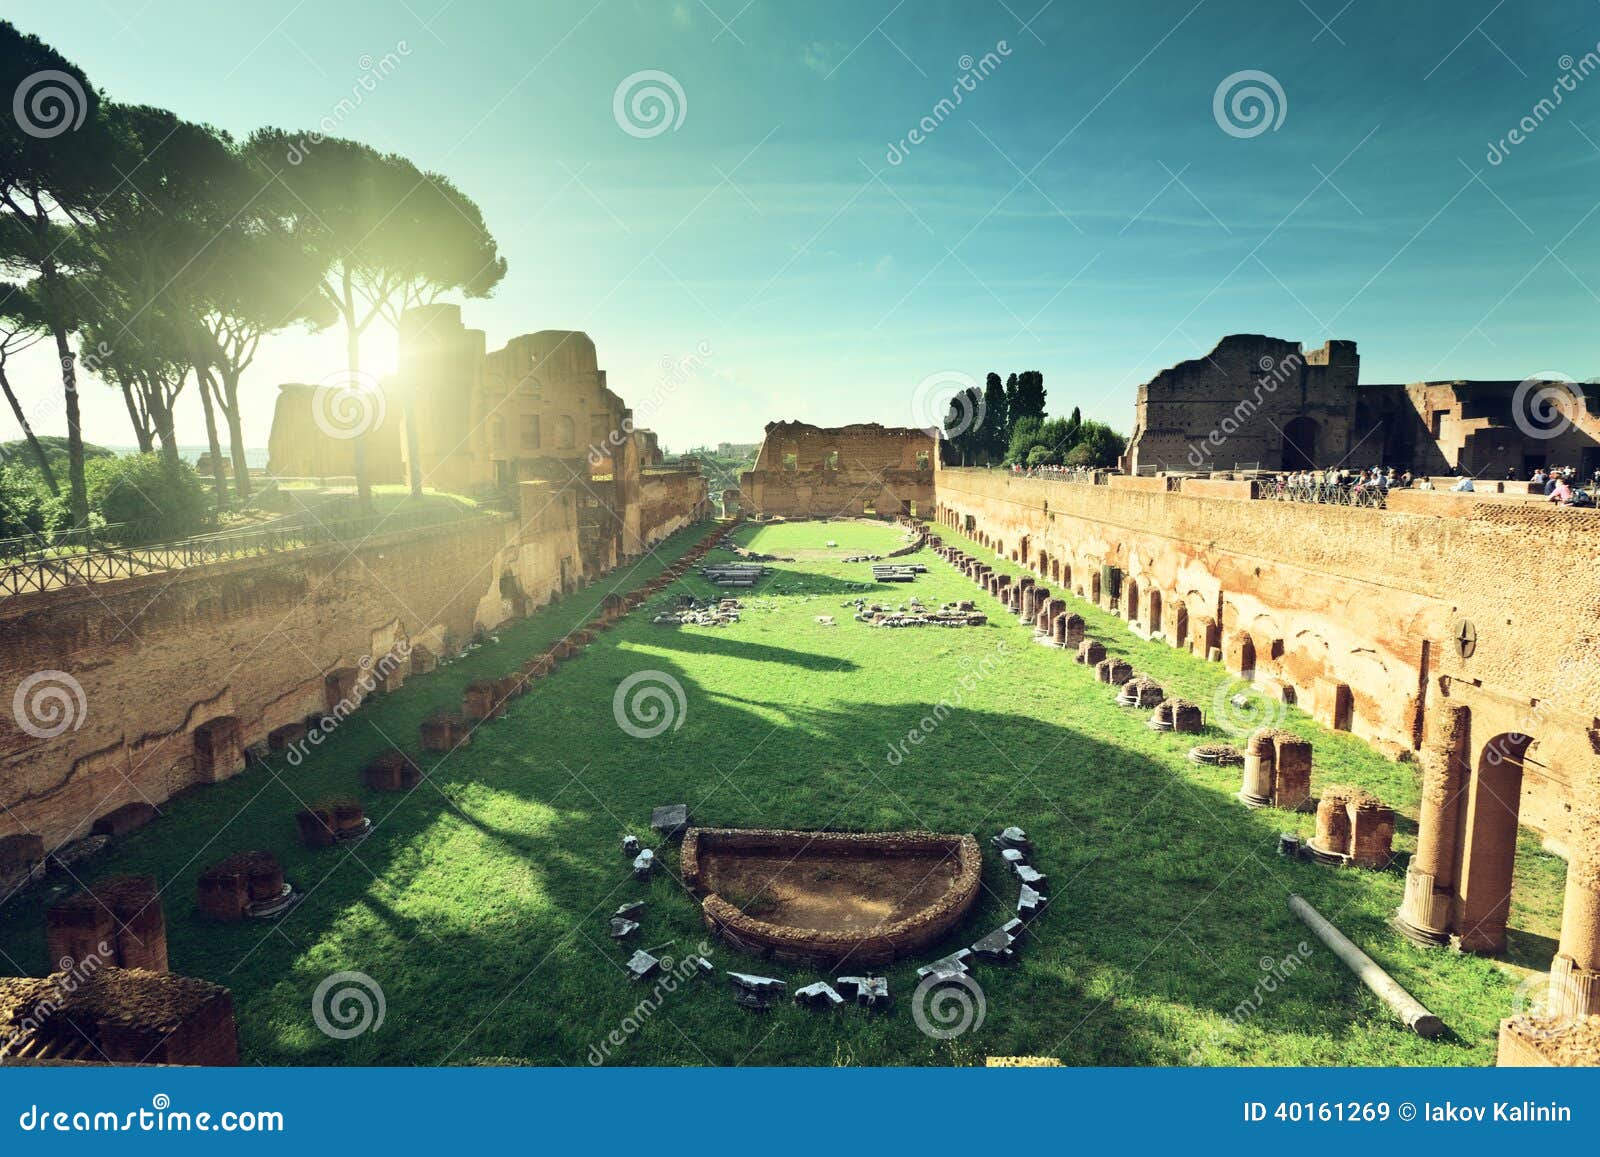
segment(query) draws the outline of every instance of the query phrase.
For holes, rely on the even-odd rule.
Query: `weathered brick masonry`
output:
[[[375,671],[389,689],[468,641],[475,632],[529,612],[599,573],[584,566],[579,542],[582,488],[529,481],[516,486],[520,506],[515,517],[476,517],[446,527],[370,538],[356,547],[332,545],[0,600],[0,686],[8,695],[36,671],[64,671],[83,687],[82,725],[47,740],[28,734],[10,710],[0,712],[0,841],[32,834],[33,857],[88,835],[96,820],[130,803],[158,805],[186,787],[231,777],[245,766],[246,749],[305,725],[307,718],[360,702],[364,674]],[[638,534],[632,556],[705,512],[705,486],[698,472],[681,471],[646,479],[641,504],[627,513]]]
[[[1600,560],[1600,512],[1485,502],[1448,504],[1450,516],[1251,500],[1247,483],[1116,476],[1099,485],[1015,477],[991,470],[939,469],[937,519],[1046,579],[1124,616],[1136,630],[1224,661],[1230,671],[1298,702],[1329,726],[1355,731],[1394,751],[1419,751],[1423,770],[1418,850],[1411,863],[1400,924],[1417,938],[1491,952],[1503,949],[1519,821],[1542,831],[1569,860],[1561,942],[1552,971],[1558,1001],[1575,1011],[1600,1012],[1600,606],[1593,597]]]

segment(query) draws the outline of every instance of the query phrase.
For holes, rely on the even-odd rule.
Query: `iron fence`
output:
[[[281,520],[265,526],[215,532],[170,543],[135,547],[106,543],[64,554],[38,554],[0,566],[0,598],[72,586],[111,581],[227,560],[301,549],[332,543],[357,543],[373,535],[458,526],[466,522],[504,517],[452,509],[433,509],[318,521],[309,517]]]

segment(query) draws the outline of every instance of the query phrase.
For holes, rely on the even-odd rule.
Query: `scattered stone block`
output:
[[[1048,892],[1046,875],[1025,863],[1018,863],[1013,866],[1016,874],[1023,884],[1038,892],[1043,893]]]
[[[69,969],[43,978],[0,978],[0,1040],[6,1040],[9,1053],[34,1063],[77,1062],[141,1065],[226,1066],[238,1065],[238,1046],[231,994],[224,988],[202,980],[139,968],[105,967],[87,976]]]
[[[973,954],[971,948],[965,948],[922,967],[917,970],[918,979],[924,979],[932,975],[942,980],[965,974],[969,971],[969,962]]]
[[[299,898],[285,881],[282,870],[275,857],[267,851],[250,851],[233,855],[207,869],[197,881],[197,902],[202,913],[213,919],[230,922],[249,918],[273,918],[287,911]]]
[[[420,784],[422,777],[421,769],[402,751],[390,750],[379,755],[364,768],[362,777],[364,785],[372,791],[408,791]]]
[[[688,808],[686,804],[674,804],[655,807],[652,812],[651,827],[666,839],[673,840],[681,839],[689,825]]]
[[[736,1003],[753,1011],[768,1011],[773,1003],[786,989],[786,983],[777,979],[736,972],[727,972]]]
[[[632,871],[635,879],[641,881],[648,881],[651,877],[655,861],[654,852],[649,849],[644,849],[632,862]]]
[[[800,1006],[815,1010],[819,1009],[830,1010],[842,1006],[845,1002],[844,998],[830,985],[822,980],[798,989],[794,992],[794,1002]]]
[[[420,728],[421,745],[424,751],[439,753],[447,753],[459,746],[470,744],[470,728],[464,716],[455,712],[440,711],[425,719]]]
[[[492,680],[479,680],[468,685],[463,694],[462,715],[469,721],[487,720],[496,718],[503,714],[504,702],[500,696],[498,684]]]
[[[1015,962],[1015,944],[1023,931],[1023,919],[1013,918],[1001,927],[983,937],[972,945],[970,951],[977,958],[993,963],[1006,964]]]
[[[1001,851],[1002,860],[1009,865],[1018,865],[1026,862],[1026,855],[1023,851],[1013,848],[1006,848]]]
[[[630,858],[637,856],[642,849],[641,844],[637,837],[630,835],[625,835],[622,839],[621,844],[623,855]]]
[[[1138,708],[1152,709],[1165,698],[1163,687],[1153,679],[1144,675],[1136,675],[1123,682],[1117,698],[1119,705]]]
[[[50,908],[46,914],[46,942],[50,960],[63,970],[70,972],[78,965],[93,961],[95,967],[139,968],[162,973],[169,967],[164,913],[154,876],[114,876],[97,882],[92,887],[76,893]]]
[[[837,978],[836,988],[845,999],[870,1009],[879,1009],[887,1007],[891,999],[887,977],[846,976]]]
[[[646,906],[645,901],[639,900],[623,904],[613,913],[613,919],[637,920],[645,910]]]
[[[1032,842],[1021,827],[1010,826],[991,839],[992,844],[1003,851],[1009,849],[1013,849],[1026,853],[1032,851]]]
[[[1028,885],[1024,884],[1021,888],[1016,906],[1018,917],[1025,921],[1031,920],[1043,911],[1049,905],[1048,896]]]
[[[646,979],[654,975],[659,969],[660,963],[657,958],[645,951],[641,950],[634,952],[625,966],[631,981],[636,982]]]
[[[610,922],[610,935],[613,939],[622,940],[636,934],[641,926],[637,921],[618,917],[613,917]]]
[[[1095,665],[1096,680],[1102,683],[1121,686],[1133,678],[1132,665],[1122,659],[1112,658],[1104,658]]]
[[[129,802],[96,819],[92,829],[93,834],[119,837],[144,826],[160,815],[156,808],[146,802]]]

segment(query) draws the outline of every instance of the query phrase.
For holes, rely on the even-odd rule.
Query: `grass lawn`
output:
[[[670,628],[649,622],[660,594],[446,758],[419,756],[416,725],[432,708],[456,705],[467,681],[508,671],[579,622],[609,589],[638,584],[705,532],[692,527],[661,547],[659,557],[510,627],[476,651],[357,713],[304,766],[257,770],[187,797],[92,866],[94,875],[152,871],[164,885],[172,967],[231,987],[248,1064],[436,1064],[496,1056],[578,1066],[603,1056],[615,1064],[968,1064],[990,1055],[1056,1055],[1070,1064],[1491,1064],[1497,1020],[1509,1011],[1520,972],[1510,964],[1414,947],[1387,929],[1404,878],[1283,861],[1274,851],[1279,830],[1309,830],[1310,819],[1237,804],[1238,769],[1202,769],[1184,758],[1195,737],[1156,733],[1065,653],[1034,644],[1031,633],[930,552],[928,573],[909,586],[873,587],[869,567],[838,558],[895,549],[902,532],[886,524],[806,523],[742,529],[752,549],[796,558],[747,593],[742,622],[727,628]],[[887,970],[897,1005],[887,1013],[809,1013],[786,1003],[764,1016],[737,1009],[721,976],[690,981],[641,1009],[652,987],[629,984],[620,966],[636,945],[679,957],[705,939],[696,902],[676,883],[677,853],[647,830],[652,805],[683,801],[704,825],[975,832],[985,850],[984,892],[970,920],[936,951]],[[1031,927],[1014,967],[976,967],[987,1010],[982,1026],[947,1042],[922,1034],[910,1014],[916,966],[973,940],[1006,920],[1018,890],[987,839],[1009,823],[1029,830],[1054,903]],[[251,846],[274,849],[307,899],[277,925],[210,925],[193,912],[194,879],[208,863]],[[359,789],[358,769],[392,741],[418,757],[431,776],[410,796],[363,795],[377,832],[355,848],[312,851],[295,846],[293,813],[302,801]],[[1432,1043],[1408,1035],[1285,908],[1289,892],[1304,895],[1454,1029]],[[1355,781],[1404,811],[1398,848],[1414,845],[1415,771],[1293,713],[1283,724],[1315,738],[1315,785]],[[1136,638],[1112,617],[1073,599],[1095,637],[1210,713],[1223,671],[1165,645]],[[1514,958],[1544,967],[1559,917],[1562,864],[1525,840],[1513,912]],[[383,988],[382,1028],[341,1042],[317,1030],[310,1005],[319,981],[339,970],[361,970]],[[992,617],[986,628],[877,630],[854,622],[845,601],[863,594],[878,601],[975,599]],[[612,710],[618,683],[641,670],[670,676],[685,694],[678,725],[650,739],[624,733]],[[46,971],[42,925],[49,894],[37,891],[0,910],[0,964],[33,974]],[[628,831],[657,847],[663,868],[649,885],[632,881],[618,843]],[[806,984],[820,976],[713,946],[713,964]],[[637,941],[622,948],[607,937],[610,912],[636,897],[649,903]],[[940,699],[953,703],[944,718],[921,722]],[[712,593],[693,575],[676,589]],[[923,741],[890,754],[915,729]]]

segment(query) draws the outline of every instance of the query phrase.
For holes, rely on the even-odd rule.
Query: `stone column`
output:
[[[1556,1013],[1577,1016],[1600,1013],[1600,798],[1584,798],[1576,782],[1574,794],[1580,796],[1573,813],[1569,842],[1572,851],[1568,866],[1560,941],[1556,958],[1552,961],[1550,994]]]
[[[1459,820],[1463,797],[1470,779],[1469,755],[1470,711],[1462,705],[1445,703],[1431,712],[1430,731],[1422,752],[1423,769],[1417,850],[1408,867],[1404,899],[1394,921],[1398,931],[1418,943],[1440,945],[1448,942],[1454,902],[1458,856]]]

